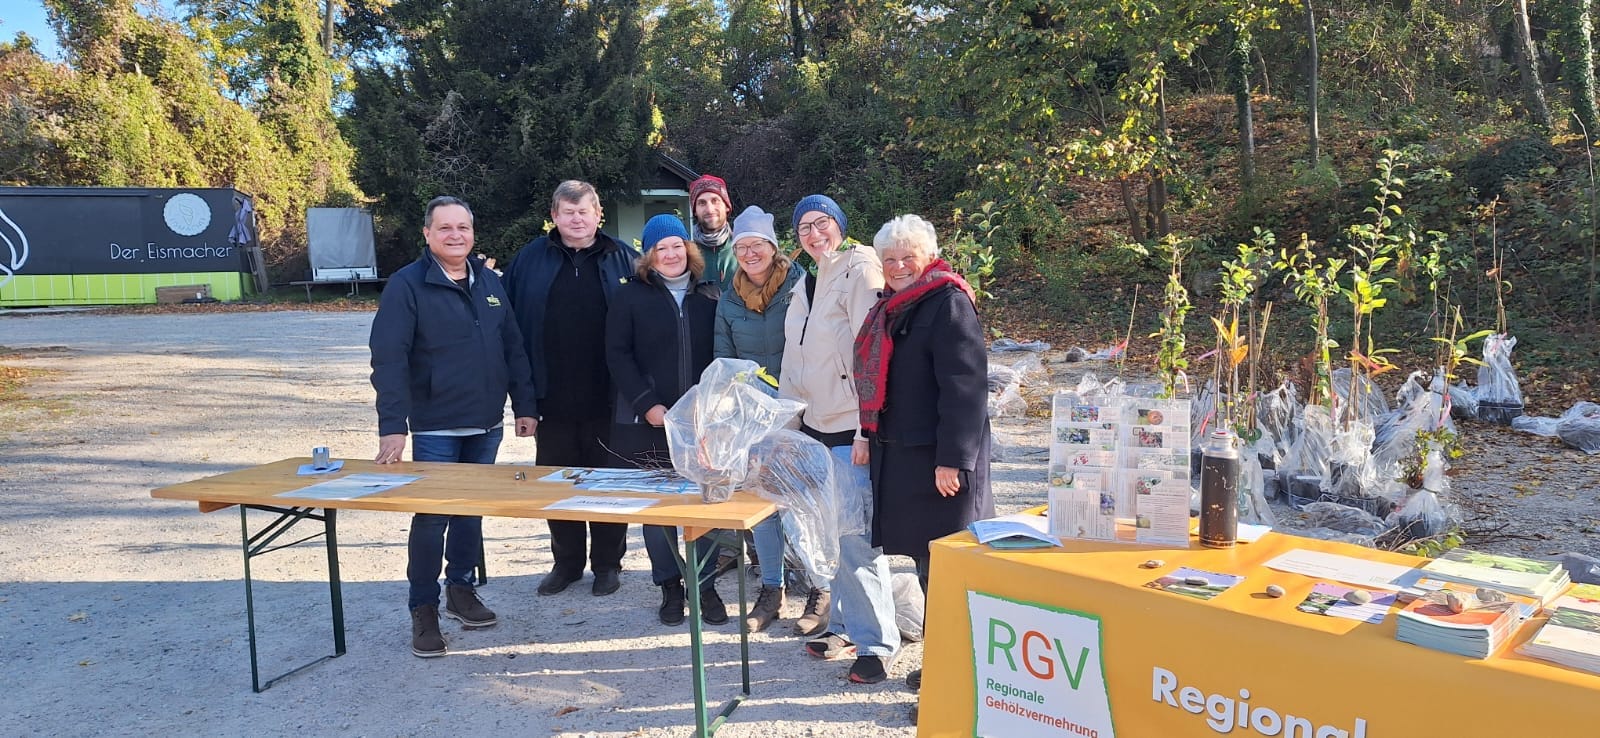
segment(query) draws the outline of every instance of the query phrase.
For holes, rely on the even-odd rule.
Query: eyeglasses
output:
[[[813,231],[826,228],[836,222],[831,216],[824,215],[808,223],[801,223],[796,228],[796,236],[803,238],[809,236]]]
[[[762,241],[746,244],[736,244],[733,249],[734,254],[739,255],[754,253],[763,249],[767,244]]]

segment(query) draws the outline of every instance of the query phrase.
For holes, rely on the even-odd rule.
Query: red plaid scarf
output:
[[[942,259],[935,259],[911,286],[899,292],[886,288],[878,301],[869,312],[854,344],[854,379],[860,405],[861,427],[868,432],[878,430],[879,415],[884,408],[887,376],[893,348],[890,330],[896,321],[925,297],[946,286],[956,286],[975,304],[975,295],[969,284]]]

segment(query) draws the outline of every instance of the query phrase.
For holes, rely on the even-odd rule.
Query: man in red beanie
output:
[[[722,292],[730,290],[733,277],[738,272],[731,243],[732,230],[729,218],[732,208],[728,187],[724,180],[713,175],[703,175],[689,185],[693,214],[692,238],[698,244],[706,262],[706,268],[703,279],[716,283]]]

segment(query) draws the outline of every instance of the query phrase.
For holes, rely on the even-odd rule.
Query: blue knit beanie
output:
[[[833,218],[838,224],[841,234],[847,233],[847,219],[844,213],[837,203],[826,195],[818,194],[813,194],[802,199],[796,206],[793,213],[791,227],[797,229],[803,215],[813,211],[821,211]]]
[[[690,236],[682,221],[674,214],[661,214],[653,217],[645,224],[641,237],[641,253],[647,253],[663,239],[675,236],[688,241]]]

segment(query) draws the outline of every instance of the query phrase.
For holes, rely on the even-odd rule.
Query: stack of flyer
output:
[[[1494,589],[1535,599],[1542,605],[1549,602],[1564,591],[1571,583],[1569,575],[1559,562],[1483,553],[1458,548],[1450,550],[1422,567],[1424,576],[1438,580]]]
[[[1119,395],[1060,393],[1054,397],[1050,444],[1049,489],[1050,531],[1063,538],[1187,546],[1189,538],[1190,465],[1189,401],[1156,399]]]
[[[1411,602],[1399,614],[1395,638],[1399,641],[1472,658],[1485,659],[1495,653],[1512,636],[1523,619],[1530,611],[1531,605],[1512,599],[1490,602],[1483,601],[1476,594],[1473,588],[1451,583],[1446,589],[1430,593]],[[1448,604],[1447,593],[1452,593],[1463,607],[1458,613]]]
[[[1532,639],[1517,649],[1519,653],[1565,666],[1600,674],[1600,585],[1577,585],[1568,594],[1551,602],[1548,620]]]

